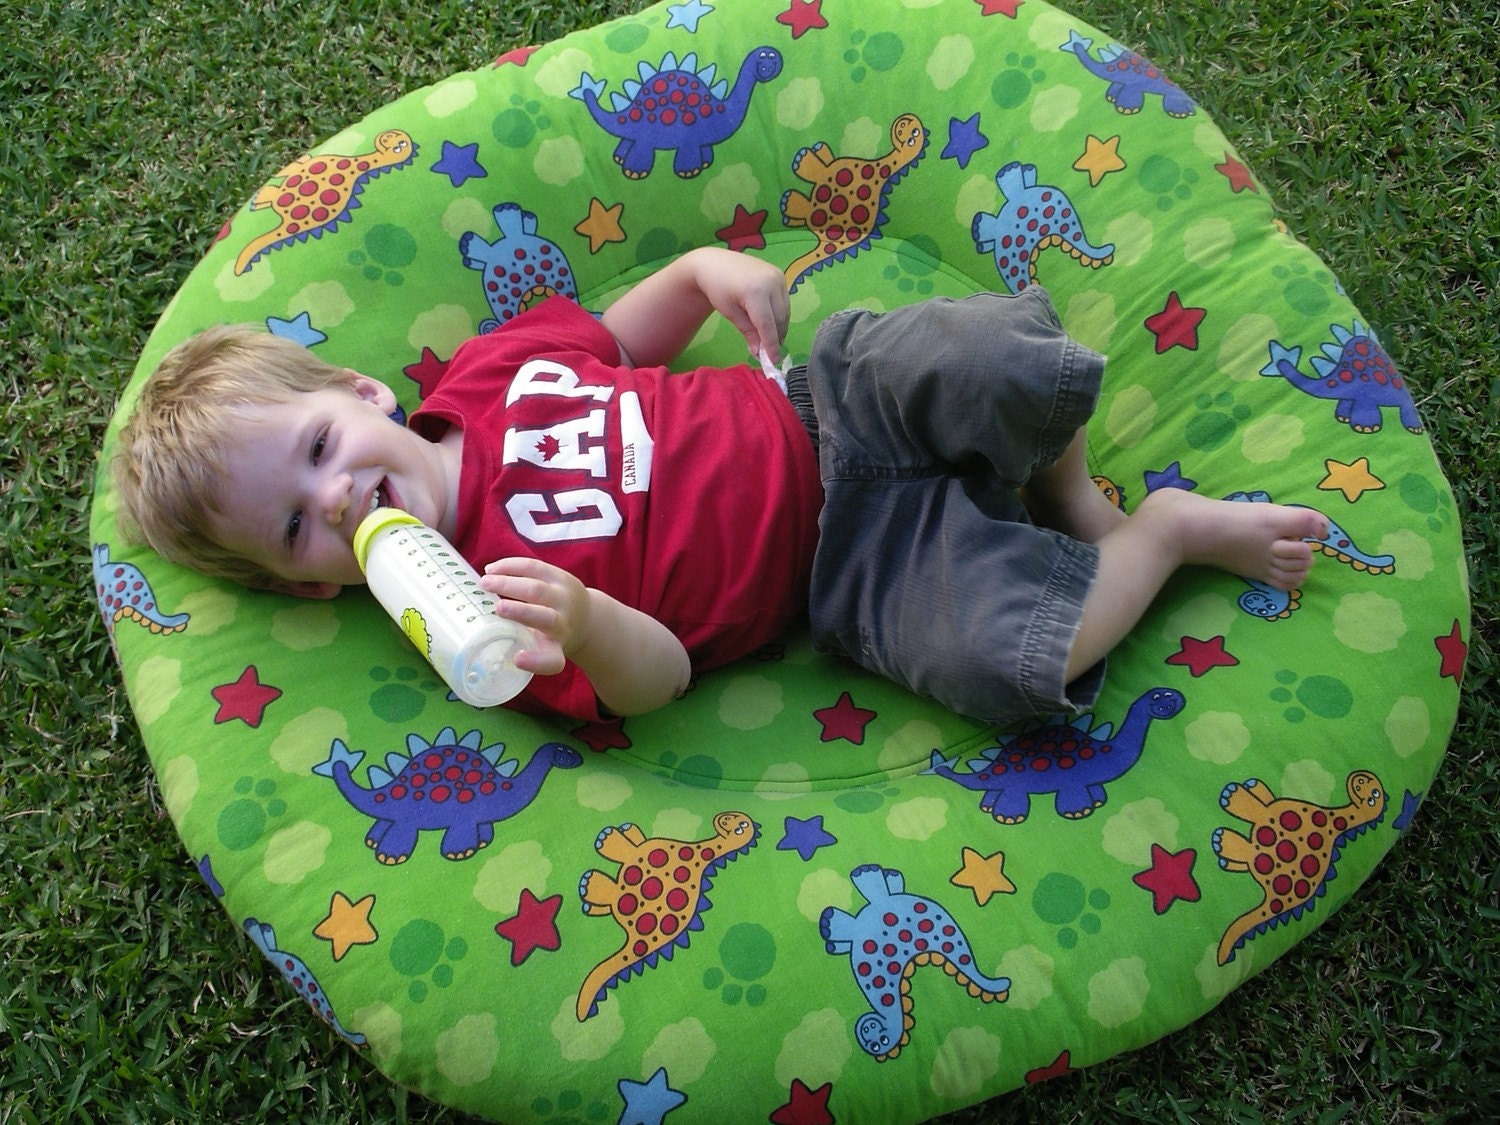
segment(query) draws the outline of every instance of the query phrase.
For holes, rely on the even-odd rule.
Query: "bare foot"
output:
[[[1178,551],[1180,562],[1209,566],[1284,590],[1294,590],[1307,578],[1315,553],[1309,541],[1324,538],[1327,533],[1327,520],[1314,509],[1270,503],[1219,500],[1168,487],[1148,494],[1131,518],[1157,525],[1164,549]]]

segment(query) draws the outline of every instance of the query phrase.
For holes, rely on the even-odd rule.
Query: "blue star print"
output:
[[[310,348],[327,340],[326,334],[312,327],[309,313],[305,311],[290,320],[268,316],[266,320],[267,327],[271,334],[294,342]]]
[[[979,114],[975,113],[969,119],[961,121],[956,118],[950,118],[949,127],[949,140],[941,155],[942,159],[955,159],[961,169],[965,169],[975,153],[988,145],[989,141],[979,129]]]
[[[687,1101],[686,1094],[668,1087],[665,1067],[660,1067],[647,1083],[641,1083],[621,1078],[618,1083],[619,1091],[625,1102],[625,1109],[620,1119],[620,1125],[660,1125],[667,1114]]]
[[[668,29],[675,27],[681,27],[692,33],[696,33],[699,21],[714,9],[700,0],[690,0],[689,3],[668,6],[669,19],[666,25]]]
[[[487,171],[477,161],[478,143],[460,146],[444,139],[442,143],[442,155],[432,167],[433,172],[448,176],[453,187],[458,187],[471,178],[487,178]]]
[[[776,845],[778,850],[795,850],[805,862],[811,860],[818,848],[836,843],[837,839],[823,828],[823,818],[820,814],[806,820],[793,817],[786,817],[784,822],[785,832],[783,839]]]

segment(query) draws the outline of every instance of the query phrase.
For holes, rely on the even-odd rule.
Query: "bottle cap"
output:
[[[366,568],[366,561],[370,544],[376,534],[388,527],[403,525],[414,525],[421,526],[421,521],[403,510],[391,507],[379,507],[370,512],[361,522],[356,530],[353,541],[353,548],[358,564],[363,572]]]

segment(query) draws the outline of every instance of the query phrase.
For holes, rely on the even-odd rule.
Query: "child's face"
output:
[[[336,387],[298,395],[287,401],[236,408],[236,421],[225,457],[227,485],[213,529],[220,543],[280,578],[275,588],[308,597],[331,597],[344,585],[364,583],[352,546],[355,530],[365,515],[376,506],[397,506],[451,536],[458,460],[449,447],[431,442],[389,418],[396,405],[394,394],[377,380],[358,375],[352,388]]]

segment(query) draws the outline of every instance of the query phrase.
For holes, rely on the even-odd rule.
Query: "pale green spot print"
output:
[[[181,664],[178,660],[157,656],[152,656],[143,661],[136,671],[130,699],[135,715],[143,727],[150,726],[163,716],[181,691]]]
[[[815,77],[798,77],[790,80],[776,95],[775,112],[777,124],[795,134],[811,127],[824,107],[824,94],[821,80]]]
[[[653,1073],[659,1069],[665,1069],[676,1086],[694,1082],[703,1077],[717,1052],[717,1045],[700,1020],[692,1016],[664,1025],[642,1053],[642,1073]]]
[[[1029,944],[1006,951],[1000,962],[997,974],[1012,980],[1011,989],[1006,1003],[1008,1008],[1033,1011],[1052,995],[1055,961],[1035,945]]]
[[[606,1056],[624,1036],[625,1030],[618,1003],[607,1000],[599,1006],[597,1013],[581,1024],[576,1017],[576,995],[570,994],[562,998],[556,1015],[549,1026],[563,1060],[571,1062],[593,1062]]]
[[[1272,413],[1257,419],[1243,429],[1240,446],[1241,455],[1252,464],[1279,464],[1287,459],[1306,442],[1306,424],[1302,418],[1292,415]]]
[[[1339,641],[1355,651],[1372,654],[1390,651],[1396,648],[1407,631],[1401,603],[1375,593],[1347,594],[1339,602],[1333,613],[1333,633]]]
[[[464,1016],[451,1028],[437,1035],[433,1044],[436,1069],[453,1085],[461,1088],[476,1085],[484,1081],[494,1069],[500,1050],[500,1042],[495,1015],[488,1013]]]
[[[475,879],[472,893],[477,902],[491,912],[508,916],[516,911],[523,889],[530,889],[538,899],[547,897],[546,888],[553,866],[539,841],[526,840],[507,845],[495,855],[486,858]]]
[[[304,820],[275,832],[268,841],[262,865],[263,872],[268,882],[274,885],[296,885],[323,865],[328,847],[332,841],[332,833],[326,826]]]
[[[1384,724],[1385,733],[1398,757],[1406,759],[1420,751],[1432,734],[1432,720],[1427,701],[1419,697],[1401,697],[1395,700]]]
[[[966,35],[946,36],[938,42],[928,60],[926,71],[935,88],[940,91],[949,89],[967,75],[975,60],[976,53],[973,41]]]
[[[718,703],[717,716],[725,726],[742,731],[757,730],[771,725],[784,709],[783,687],[779,682],[758,674],[747,673],[734,676],[726,682]]]
[[[954,1028],[943,1039],[933,1063],[931,1087],[941,1098],[972,1099],[998,1071],[1002,1052],[1002,1040],[993,1033],[977,1027]]]
[[[333,643],[340,630],[340,622],[336,608],[332,604],[310,602],[279,610],[272,616],[271,637],[293,651],[304,652],[326,647]]]
[[[348,722],[343,713],[327,707],[315,707],[289,720],[270,743],[267,755],[286,773],[300,777],[308,774],[328,757],[328,749],[335,739],[349,740]]]
[[[539,181],[551,187],[564,187],[583,175],[586,170],[586,158],[582,145],[572,136],[550,138],[538,144],[533,163],[533,169]]]
[[[1171,850],[1177,849],[1177,836],[1180,824],[1178,817],[1158,798],[1144,798],[1124,805],[1112,814],[1107,813],[1103,828],[1102,847],[1106,854],[1125,864],[1133,866],[1149,864],[1151,855],[1151,844],[1156,843]]]
[[[1282,772],[1278,794],[1325,805],[1341,804],[1347,799],[1342,777],[1336,778],[1323,763],[1315,759],[1309,758],[1290,763]]]
[[[1111,400],[1104,422],[1105,432],[1116,445],[1123,449],[1128,449],[1136,445],[1152,432],[1157,414],[1157,404],[1150,390],[1140,385],[1133,385],[1121,389]]]
[[[949,806],[947,800],[942,798],[915,798],[893,805],[886,818],[887,831],[899,840],[922,841],[929,839],[946,825]]]
[[[163,800],[174,823],[181,824],[191,807],[199,788],[198,768],[195,759],[188,755],[182,755],[168,762],[161,772],[161,786]]]
[[[826,1083],[839,1081],[853,1052],[853,1039],[849,1033],[847,1020],[836,1008],[810,1010],[786,1036],[775,1062],[775,1072],[779,1086],[788,1087],[793,1079],[799,1079],[811,1088],[816,1089]]]
[[[1088,1013],[1095,1022],[1106,1028],[1118,1028],[1138,1018],[1141,1014],[1151,986],[1147,975],[1145,961],[1138,957],[1117,959],[1090,979]]]
[[[470,79],[452,79],[438,85],[422,101],[423,106],[432,117],[442,119],[460,111],[474,102],[478,96],[477,85]]]
[[[1190,755],[1196,759],[1220,765],[1227,765],[1240,759],[1249,747],[1251,740],[1250,733],[1239,712],[1205,711],[1196,716],[1184,728],[1186,747]]]

